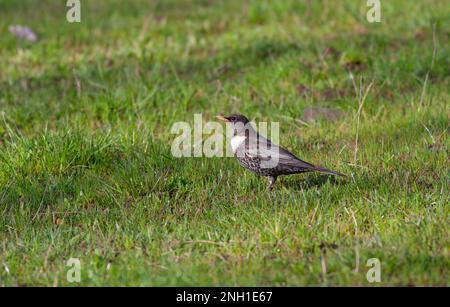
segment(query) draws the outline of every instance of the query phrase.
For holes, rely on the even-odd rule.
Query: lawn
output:
[[[368,23],[366,1],[274,1],[256,0],[82,1],[81,23],[67,23],[65,1],[0,0],[0,286],[144,285],[149,286],[324,286],[449,285],[449,229],[450,7],[447,0],[382,1],[380,23]],[[311,174],[282,177],[273,191],[267,190],[266,180],[242,169],[234,158],[175,157],[171,154],[172,126],[179,121],[193,123],[194,114],[202,114],[204,122],[214,120],[216,114],[242,113],[255,121],[280,122],[280,143],[303,159],[347,174],[347,179]],[[7,30],[12,25],[29,26],[39,38],[34,44],[17,38]],[[382,282],[370,283],[366,277],[368,259],[379,259]],[[70,257],[80,260],[81,282],[72,284],[67,278]]]

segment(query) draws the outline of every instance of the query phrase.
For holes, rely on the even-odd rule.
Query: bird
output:
[[[268,178],[268,189],[272,191],[278,176],[310,172],[318,172],[338,176],[347,177],[344,174],[319,166],[303,161],[287,150],[282,147],[272,143],[270,140],[262,136],[256,132],[246,116],[239,114],[233,114],[228,116],[218,115],[216,118],[230,125],[232,130],[231,145],[234,155],[242,167],[257,174]]]

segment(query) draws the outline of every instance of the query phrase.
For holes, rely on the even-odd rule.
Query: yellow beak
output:
[[[229,122],[229,120],[223,116],[222,115],[218,115],[217,117],[216,115],[216,118],[224,122]]]

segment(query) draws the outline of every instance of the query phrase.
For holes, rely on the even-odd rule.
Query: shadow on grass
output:
[[[328,175],[322,174],[318,175],[308,174],[300,174],[296,175],[292,175],[296,178],[292,180],[283,180],[281,176],[280,185],[288,189],[303,190],[315,188],[319,188],[328,183],[335,185],[343,185],[347,183],[349,179]]]

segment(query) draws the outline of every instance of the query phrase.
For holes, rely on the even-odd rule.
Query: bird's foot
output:
[[[269,176],[271,177],[268,177],[269,182],[268,189],[270,191],[272,191],[274,188],[276,180],[276,177],[275,177]]]

